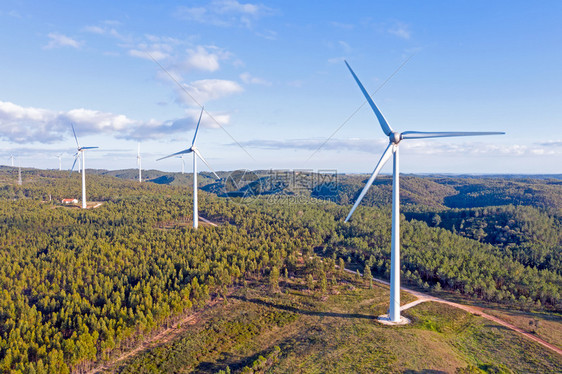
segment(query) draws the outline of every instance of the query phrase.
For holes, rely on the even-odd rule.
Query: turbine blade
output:
[[[75,132],[74,126],[71,122],[72,129],[75,139],[77,146],[78,149],[80,149],[79,143],[77,137],[77,136]]]
[[[416,139],[427,138],[450,137],[471,136],[494,135],[502,135],[506,132],[428,132],[408,131],[405,132],[401,133],[401,139]]]
[[[83,147],[81,148],[82,150],[87,149],[96,149],[100,147],[97,146],[92,146],[88,147]]]
[[[217,179],[221,179],[213,169],[203,157],[198,150],[195,150],[195,153],[206,165],[216,177]]]
[[[384,117],[378,108],[375,104],[371,97],[362,84],[348,63],[344,61],[346,65],[350,71],[356,82],[359,86],[361,90],[379,121],[381,127],[384,133],[388,136],[393,132],[392,128],[388,124]]]
[[[71,175],[73,171],[79,156],[79,154],[77,153],[74,158],[74,163],[73,163],[69,173],[69,175]]]
[[[389,144],[375,168],[374,171],[362,191],[351,210],[347,217],[346,216],[345,222],[349,222],[348,221],[357,207],[358,206],[370,187],[371,186],[384,165],[389,159],[392,154],[392,143]]]
[[[198,132],[199,127],[203,112],[204,112],[204,107],[202,107],[201,110],[200,116],[197,124],[196,129],[192,143],[192,147],[194,146]]]
[[[191,153],[193,150],[190,148],[179,152],[178,152],[169,155],[158,159],[156,161],[162,160],[168,158],[179,155],[184,154]]]

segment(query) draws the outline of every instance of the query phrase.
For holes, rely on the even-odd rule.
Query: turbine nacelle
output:
[[[402,134],[398,132],[393,132],[389,135],[389,139],[392,144],[398,144],[402,139]]]

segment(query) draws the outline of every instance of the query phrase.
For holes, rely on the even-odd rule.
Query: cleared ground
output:
[[[409,373],[501,372],[528,373],[562,372],[562,357],[500,325],[452,306],[431,302],[421,303],[403,313],[413,321],[411,325],[399,327],[383,326],[373,320],[386,311],[388,300],[388,288],[377,285],[370,289],[352,275],[345,275],[335,283],[330,284],[326,293],[308,290],[304,279],[294,278],[281,282],[281,292],[272,292],[261,281],[251,282],[233,292],[226,303],[222,302],[200,314],[197,324],[185,326],[184,331],[172,341],[150,349],[123,363],[110,369],[125,373],[188,372],[215,373],[222,370],[234,372],[303,373],[341,373],[345,372],[372,373],[404,372]],[[403,305],[414,300],[414,296],[403,294]]]

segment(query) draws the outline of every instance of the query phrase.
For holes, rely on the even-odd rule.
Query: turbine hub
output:
[[[397,144],[402,140],[401,133],[396,132],[392,132],[389,136],[390,142],[394,144]]]

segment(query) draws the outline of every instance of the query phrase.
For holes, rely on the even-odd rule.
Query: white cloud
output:
[[[60,120],[57,113],[50,111],[36,108],[19,106],[10,102],[6,102],[0,101],[0,137],[7,140],[20,143],[41,140],[45,142],[51,142],[57,140],[62,128]]]
[[[251,27],[254,21],[262,17],[272,13],[272,9],[262,4],[242,3],[235,0],[213,0],[206,6],[190,7],[182,6],[178,7],[176,13],[177,17],[191,21],[223,27],[242,25],[246,27]]]
[[[124,47],[129,47],[128,54],[134,57],[152,60],[152,58],[159,61],[168,59],[167,70],[175,75],[180,80],[181,72],[189,72],[195,70],[210,72],[214,72],[220,69],[220,62],[229,59],[233,57],[232,53],[215,46],[205,46],[199,45],[185,50],[187,57],[181,57],[182,52],[178,50],[178,46],[183,43],[179,40],[172,38],[159,37],[152,35],[145,35],[146,41],[140,42],[133,46],[121,46]]]
[[[120,131],[124,130],[131,126],[137,124],[137,122],[128,118],[123,115],[119,115],[80,108],[82,109],[73,109],[64,114],[64,116],[74,123],[79,123],[86,127],[91,131],[99,131],[103,132]]]
[[[517,144],[505,144],[474,142],[465,142],[461,143],[451,142],[416,140],[400,142],[401,149],[415,155],[478,156],[525,157],[534,156],[549,156],[562,154],[562,147],[542,147],[538,144],[533,146]],[[349,139],[331,139],[327,141],[323,139],[299,139],[277,140],[253,140],[241,142],[242,145],[248,147],[274,150],[291,149],[316,151],[320,146],[320,151],[350,151],[374,154],[380,154],[388,143],[385,138],[371,139],[364,139],[353,138]]]
[[[562,154],[562,149],[557,147],[549,147],[542,144],[529,145],[523,144],[504,144],[492,142],[488,143],[477,141],[470,141],[459,143],[455,142],[429,141],[416,140],[400,143],[404,148],[417,154],[430,154],[434,155],[443,154],[443,155],[452,154],[480,156],[498,156],[521,157],[547,155],[555,155]]]
[[[271,83],[261,78],[255,77],[250,74],[251,73],[246,72],[241,74],[240,73],[240,78],[244,83],[249,84],[254,84],[270,86],[272,84]]]
[[[49,42],[42,48],[46,49],[50,49],[64,47],[68,47],[79,48],[83,43],[64,35],[59,33],[48,33]]]
[[[205,17],[207,14],[207,9],[203,7],[192,7],[180,6],[177,10],[176,14],[181,18],[184,18],[190,20],[195,20],[201,23],[205,23]]]
[[[193,71],[214,72],[219,70],[223,61],[229,60],[235,66],[244,65],[232,53],[214,45],[190,45],[192,40],[182,40],[170,37],[146,34],[141,37],[135,38],[135,42],[127,42],[119,43],[118,46],[126,50],[129,56],[150,60],[154,59],[165,68],[160,69],[155,65],[157,78],[165,81],[175,86],[183,80],[182,74]],[[187,91],[202,102],[219,98],[232,93],[241,92],[243,88],[237,83],[232,81],[216,80],[203,80],[188,84],[181,84]],[[103,35],[119,35],[113,28],[114,24],[106,21],[103,24],[85,27],[82,31]],[[193,101],[183,91],[176,88],[179,97],[176,101],[193,105]],[[251,83],[268,84],[264,81],[254,78]],[[230,6],[235,8],[235,4]],[[191,47],[186,48],[186,44]],[[229,10],[227,6],[225,11]]]
[[[219,69],[220,66],[219,61],[229,58],[231,54],[213,46],[210,47],[198,46],[194,49],[189,49],[187,59],[181,65],[183,68],[188,70],[195,69],[205,71],[213,72]]]
[[[155,59],[157,61],[165,59],[169,57],[169,55],[165,53],[158,50],[153,50],[155,49],[149,50],[145,49],[145,50],[132,49],[128,51],[128,52],[130,56],[141,58],[149,60]]]
[[[537,144],[541,146],[554,147],[562,147],[562,140],[551,140],[553,141],[548,141],[539,143]]]
[[[339,64],[345,61],[345,57],[336,57],[328,59],[328,63],[333,64]]]
[[[348,30],[352,30],[355,26],[356,25],[343,23],[337,22],[331,22],[331,25],[337,28]]]
[[[164,37],[160,37],[152,35],[145,35],[146,41],[140,42],[133,46],[126,44],[120,47],[129,48],[128,53],[131,56],[151,60],[153,58],[156,60],[161,60],[169,58],[175,54],[175,46],[181,42],[176,39]]]
[[[106,30],[103,28],[99,26],[87,26],[83,28],[83,31],[96,34],[102,35],[106,33]]]
[[[276,40],[277,38],[278,33],[272,30],[265,30],[261,32],[256,32],[256,35],[265,39],[270,40]]]
[[[246,14],[255,16],[259,14],[264,6],[262,5],[257,5],[248,3],[244,4],[240,3],[235,0],[223,0],[219,1],[214,1],[214,4],[217,5],[217,13],[235,13]]]
[[[287,149],[291,149],[315,151],[320,147],[320,150],[336,150],[358,151],[372,153],[379,153],[383,148],[387,141],[383,139],[331,139],[327,142],[326,139],[299,139],[277,140],[253,140],[242,142],[239,144],[249,147],[273,150]]]
[[[342,48],[345,53],[350,53],[352,50],[351,46],[347,43],[344,41],[338,41],[338,45]]]
[[[387,31],[391,34],[403,39],[407,40],[411,38],[411,32],[408,25],[405,24],[401,22],[395,22]]]
[[[215,79],[205,79],[192,82],[189,84],[183,84],[183,87],[189,94],[182,90],[179,91],[180,99],[181,101],[190,105],[194,105],[192,97],[199,103],[203,104],[211,100],[214,100],[237,93],[242,92],[243,88],[236,82],[227,80]]]
[[[53,143],[71,135],[71,122],[74,126],[79,135],[98,134],[103,133],[112,135],[118,138],[135,139],[141,139],[148,136],[159,137],[170,133],[186,131],[194,127],[199,117],[199,110],[189,109],[184,118],[165,121],[150,120],[146,121],[135,120],[121,114],[116,114],[81,108],[63,112],[58,112],[50,110],[30,107],[25,107],[9,102],[0,101],[0,139],[18,143]],[[228,124],[230,116],[226,114],[212,115],[221,125]],[[217,127],[216,123],[207,115],[202,118],[202,126]]]
[[[132,42],[132,37],[121,34],[116,28],[121,24],[117,21],[108,20],[104,21],[97,25],[92,25],[83,27],[81,31],[100,35],[109,36],[114,38],[122,42],[126,42],[128,43]]]
[[[162,137],[171,134],[184,134],[195,128],[199,119],[200,109],[190,108],[185,111],[185,116],[180,118],[175,119],[162,122],[154,121],[154,120],[135,126],[133,131],[117,136],[123,138],[139,140],[150,138]],[[226,125],[230,122],[230,115],[223,113],[213,113],[205,112],[201,118],[201,127],[206,128],[217,128]]]

